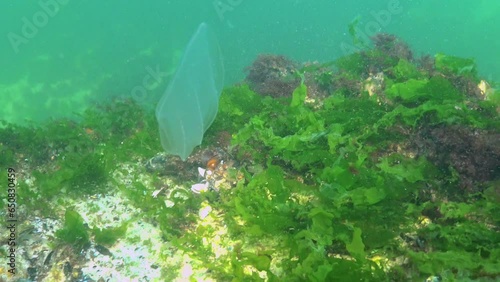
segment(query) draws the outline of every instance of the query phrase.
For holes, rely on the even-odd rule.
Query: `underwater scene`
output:
[[[446,1],[254,0],[158,1],[127,3],[120,1],[40,0],[27,3],[5,1],[0,4],[4,24],[0,25],[0,172],[2,233],[0,281],[31,282],[182,281],[500,281],[500,16],[500,2],[493,0],[462,0],[460,5]]]

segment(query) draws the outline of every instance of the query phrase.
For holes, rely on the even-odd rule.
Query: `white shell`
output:
[[[213,209],[209,206],[208,206],[201,208],[199,211],[199,215],[200,219],[204,219],[209,215],[212,210]]]
[[[191,191],[197,194],[208,191],[209,184],[206,182],[202,182],[204,183],[198,183],[191,186]]]
[[[200,176],[205,177],[206,169],[199,167],[198,166],[198,171]]]

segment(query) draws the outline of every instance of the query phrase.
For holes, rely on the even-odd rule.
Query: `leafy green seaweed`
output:
[[[457,75],[463,75],[473,77],[477,77],[477,68],[474,60],[469,58],[464,58],[442,54],[440,53],[435,55],[435,66],[437,70],[447,74],[450,73]]]
[[[349,27],[359,50],[320,67],[303,68],[319,85],[332,90],[326,98],[306,99],[314,94],[305,78],[290,97],[275,99],[252,92],[246,84],[226,88],[221,97],[218,115],[203,142],[203,146],[216,146],[219,132],[228,132],[232,138],[228,154],[243,178],[238,178],[234,188],[194,195],[181,188],[175,191],[184,197],[168,199],[174,204],[167,206],[163,195],[152,197],[149,183],[140,181],[143,171],[132,172],[119,166],[123,163],[143,161],[161,150],[154,115],[130,101],[115,101],[86,111],[79,121],[59,120],[40,125],[5,125],[0,130],[0,164],[30,167],[34,185],[21,184],[19,199],[21,204],[48,212],[51,202],[65,203],[61,196],[78,199],[99,193],[120,193],[148,219],[157,223],[163,234],[175,247],[203,262],[209,277],[219,281],[273,281],[408,281],[440,276],[444,279],[478,281],[498,279],[500,254],[498,250],[500,217],[498,180],[472,182],[474,193],[469,193],[458,185],[463,176],[453,167],[436,162],[437,157],[429,153],[422,136],[430,129],[454,126],[498,133],[500,125],[496,92],[484,100],[469,93],[456,82],[462,78],[477,83],[477,71],[473,60],[438,54],[435,58],[435,74],[428,73],[413,61],[392,56],[363,44],[356,32],[357,19]],[[91,234],[97,245],[111,246],[126,234],[128,224],[113,228],[88,230],[79,214],[68,208],[63,228],[56,232],[57,239],[78,249],[88,247]],[[370,75],[367,71],[376,62],[377,71],[384,72],[384,83],[371,97],[361,87]],[[218,223],[204,224],[196,212],[205,205],[218,212],[208,216]],[[132,182],[125,184],[110,177],[117,172],[124,174],[134,173]],[[216,234],[224,253],[216,255],[210,243]],[[165,186],[160,175],[149,175],[152,181]],[[347,82],[357,87],[348,87],[340,82]],[[109,191],[110,183],[118,188]],[[189,187],[190,183],[175,183]]]
[[[127,224],[122,224],[122,225],[118,227],[101,229],[97,228],[92,229],[92,233],[94,234],[94,240],[96,244],[99,244],[107,246],[111,246],[115,244],[117,240],[124,236],[127,230]]]
[[[89,236],[87,228],[84,224],[83,218],[76,211],[70,210],[65,211],[65,219],[63,228],[57,231],[55,236],[64,242],[72,245],[78,251],[85,248],[89,247],[90,243]]]

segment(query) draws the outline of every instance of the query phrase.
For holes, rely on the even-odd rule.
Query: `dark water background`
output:
[[[259,53],[273,53],[286,55],[297,61],[331,61],[347,52],[342,46],[353,44],[347,27],[356,17],[360,19],[358,26],[360,34],[369,36],[377,32],[394,33],[409,43],[416,55],[441,52],[458,56],[476,58],[480,73],[489,80],[500,81],[500,1],[490,0],[435,1],[429,0],[413,1],[281,0],[277,1],[257,0],[127,1],[44,0],[31,2],[1,1],[0,6],[2,22],[0,29],[0,119],[17,122],[28,119],[41,120],[51,117],[70,116],[113,96],[133,96],[147,105],[154,106],[176,67],[186,43],[200,22],[206,21],[218,36],[223,52],[226,69],[226,84],[232,84],[244,78],[244,70]]]

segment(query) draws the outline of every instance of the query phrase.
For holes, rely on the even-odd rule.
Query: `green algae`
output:
[[[254,93],[245,85],[229,87],[222,94],[219,113],[203,145],[214,144],[217,132],[226,131],[232,133],[231,152],[244,173],[233,189],[173,200],[173,207],[166,207],[164,198],[150,196],[153,189],[137,177],[145,172],[120,170],[125,175],[132,173],[135,177],[127,186],[111,177],[121,163],[147,159],[160,151],[157,128],[151,112],[142,109],[132,101],[115,101],[105,106],[87,111],[80,122],[61,120],[38,126],[7,125],[0,130],[0,149],[5,156],[2,166],[28,158],[37,189],[24,186],[19,190],[21,202],[31,209],[40,209],[40,201],[50,203],[62,190],[76,200],[107,191],[109,181],[149,220],[155,221],[165,236],[179,249],[203,262],[211,277],[217,280],[262,280],[259,272],[269,280],[310,281],[359,280],[366,281],[407,280],[409,276],[422,280],[435,274],[450,280],[498,279],[500,254],[497,250],[499,217],[498,182],[478,181],[474,193],[467,193],[459,189],[460,176],[454,168],[436,165],[423,154],[413,150],[411,141],[417,140],[421,129],[443,126],[457,126],[498,132],[500,125],[498,114],[498,99],[482,100],[469,96],[452,82],[454,77],[463,76],[478,80],[473,61],[440,54],[436,56],[436,68],[442,75],[431,76],[409,60],[388,57],[379,51],[367,50],[340,58],[332,65],[334,69],[319,75],[319,84],[327,84],[338,79],[337,73],[351,81],[364,81],[365,64],[378,60],[392,76],[386,78],[383,95],[369,97],[365,95],[356,96],[342,88],[324,99],[320,106],[304,103],[308,90],[303,83],[291,97],[275,99]],[[63,228],[56,233],[58,239],[79,249],[87,247],[92,237],[96,244],[111,246],[126,233],[127,224],[114,228],[87,230],[79,213],[67,210]],[[207,202],[218,214],[216,223],[200,226],[197,212]],[[206,242],[225,228],[227,233],[218,242],[228,252],[217,256]],[[399,257],[405,258],[406,264],[397,263]]]
[[[96,228],[92,229],[92,232],[94,236],[94,240],[96,244],[98,244],[106,246],[110,246],[114,245],[117,241],[118,239],[123,238],[127,230],[127,224],[122,224],[121,226],[101,229],[100,228]]]
[[[71,210],[66,210],[64,218],[65,218],[63,228],[55,232],[56,237],[65,243],[72,245],[77,252],[90,246],[90,241],[88,232],[88,228],[84,224],[83,218],[81,216],[78,212]]]

